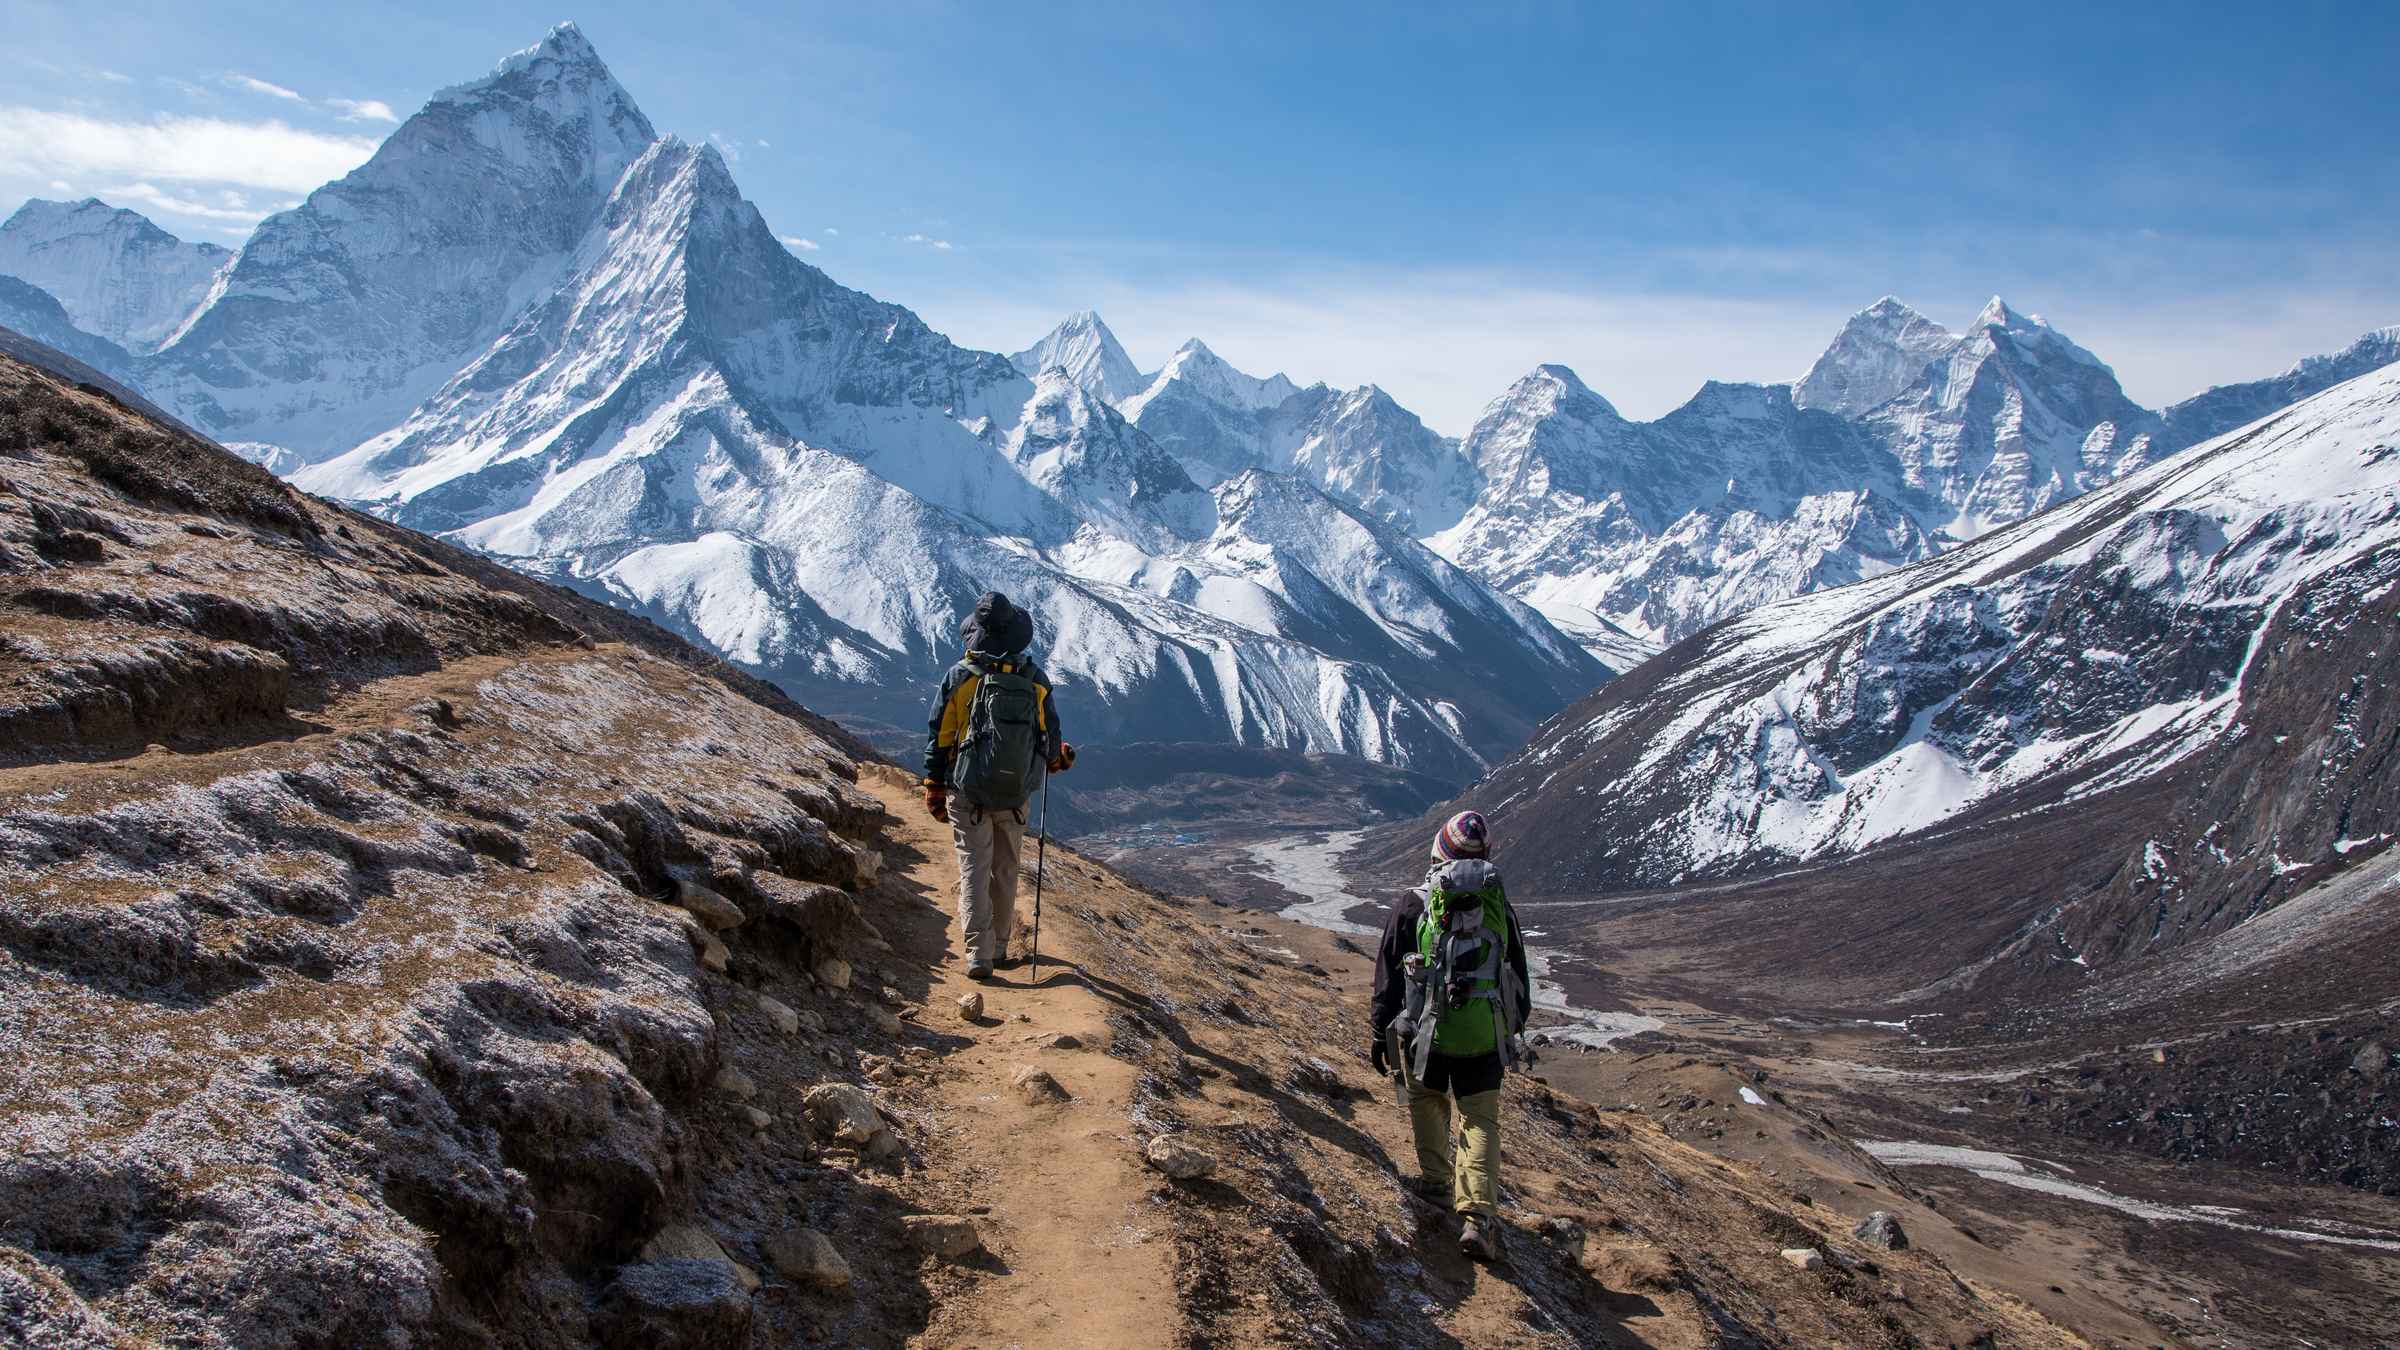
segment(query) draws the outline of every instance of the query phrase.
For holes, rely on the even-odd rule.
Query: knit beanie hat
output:
[[[1456,814],[1443,825],[1433,841],[1431,855],[1435,860],[1450,861],[1471,858],[1487,858],[1490,850],[1486,822],[1480,813],[1471,810]]]

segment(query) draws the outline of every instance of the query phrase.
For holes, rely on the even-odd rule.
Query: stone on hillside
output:
[[[1784,1249],[1780,1254],[1783,1260],[1797,1269],[1807,1271],[1818,1269],[1825,1263],[1821,1253],[1813,1248]]]
[[[730,966],[730,951],[715,934],[695,919],[687,917],[684,921],[685,933],[702,967],[714,973],[725,973]]]
[[[962,1019],[972,1021],[984,1016],[984,1001],[981,992],[969,992],[960,996],[957,1001],[958,1012]]]
[[[813,1010],[801,1010],[797,1014],[800,1027],[812,1036],[822,1036],[828,1030],[823,1015]]]
[[[1050,1073],[1036,1066],[1026,1065],[1018,1068],[1012,1077],[1012,1085],[1030,1101],[1040,1103],[1067,1100],[1069,1095]]]
[[[895,1013],[880,1005],[872,1004],[865,1007],[866,1018],[875,1031],[887,1037],[898,1037],[904,1033],[905,1025]]]
[[[867,1093],[852,1084],[820,1084],[808,1092],[804,1100],[810,1120],[824,1133],[840,1141],[862,1147],[867,1146],[884,1126],[884,1119]]]
[[[1205,1177],[1214,1172],[1215,1158],[1179,1134],[1163,1134],[1152,1139],[1144,1151],[1145,1162],[1173,1180],[1181,1181]]]
[[[858,849],[854,859],[856,868],[856,885],[862,889],[871,886],[879,877],[885,862],[883,855],[879,850],[863,847]]]
[[[848,962],[838,957],[827,957],[819,962],[815,970],[816,978],[827,987],[836,990],[847,989],[851,979],[851,968]]]
[[[880,1161],[895,1155],[900,1150],[900,1141],[895,1132],[887,1125],[878,1129],[862,1149],[863,1156],[872,1161]]]
[[[823,1292],[845,1291],[851,1284],[852,1274],[848,1264],[831,1240],[825,1234],[809,1229],[800,1229],[768,1241],[765,1249],[768,1260],[778,1274],[803,1288]]]
[[[724,931],[739,927],[747,918],[743,911],[729,899],[712,888],[688,878],[680,877],[675,879],[676,903],[713,931]]]
[[[971,1219],[953,1215],[912,1215],[901,1218],[902,1228],[912,1244],[919,1250],[946,1260],[954,1260],[966,1257],[982,1249],[983,1243],[979,1231]]]
[[[757,1273],[750,1266],[738,1261],[730,1262],[738,1282],[746,1292],[755,1293],[761,1286],[763,1282]]]
[[[773,1117],[768,1113],[754,1106],[746,1106],[742,1108],[742,1115],[753,1130],[766,1130],[773,1124]]]
[[[693,1224],[675,1224],[663,1228],[643,1245],[640,1254],[642,1260],[648,1262],[674,1261],[678,1260],[726,1262],[730,1260],[718,1242],[705,1230]]]
[[[1910,1243],[1897,1217],[1888,1211],[1877,1210],[1871,1213],[1854,1228],[1853,1235],[1863,1241],[1888,1250],[1906,1250]]]
[[[749,1344],[753,1306],[728,1261],[668,1260],[640,1262],[621,1267],[603,1296],[596,1327],[602,1344],[637,1345],[658,1350],[728,1350]]]
[[[2392,1053],[2384,1044],[2378,1041],[2370,1040],[2364,1044],[2353,1058],[2351,1067],[2361,1074],[2371,1078],[2382,1078],[2391,1069]]]
[[[739,1068],[729,1065],[720,1070],[715,1080],[715,1085],[718,1090],[741,1101],[748,1101],[756,1096],[759,1090],[755,1080]]]
[[[779,1031],[787,1035],[796,1033],[801,1025],[800,1013],[770,996],[758,995],[756,1001],[759,1009]]]
[[[1057,1033],[1040,1042],[1047,1048],[1061,1050],[1075,1050],[1081,1048],[1082,1043],[1079,1038],[1071,1033]]]

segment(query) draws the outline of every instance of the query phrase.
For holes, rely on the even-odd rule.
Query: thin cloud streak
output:
[[[305,102],[304,97],[294,90],[241,73],[228,73],[223,80],[230,87],[286,101]]]
[[[339,98],[327,98],[323,103],[337,110],[341,121],[361,122],[397,123],[400,119],[390,105],[380,100],[355,100]]]
[[[242,122],[210,117],[164,116],[148,122],[114,121],[79,114],[0,105],[0,169],[26,177],[198,182],[305,193],[343,175],[370,157],[378,143],[372,139],[303,130],[280,121]]]

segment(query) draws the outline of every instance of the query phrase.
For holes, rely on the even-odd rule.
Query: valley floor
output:
[[[2008,1292],[2100,1345],[2360,1347],[2400,1344],[2400,1201],[2341,1187],[2294,1185],[2229,1165],[2178,1165],[2029,1132],[2017,1120],[2018,1096],[2054,1071],[2069,1079],[2089,1056],[2061,1042],[2062,1064],[2025,1069],[1931,1050],[1902,1023],[1776,1005],[1769,990],[1710,988],[1633,947],[1595,941],[1586,924],[1596,902],[1551,905],[1527,896],[1518,905],[1536,940],[1570,945],[1550,963],[1573,1010],[1536,1014],[1555,1041],[1541,1070],[1555,1088],[1615,1111],[1640,1114],[1677,1141],[1760,1170],[1793,1201],[1852,1217],[1870,1207],[1892,1209],[1914,1239],[1971,1281]],[[1227,892],[1253,898],[1323,931],[1291,945],[1309,959],[1342,962],[1344,938],[1377,921],[1375,901],[1354,895],[1336,862],[1348,840],[1320,834],[1254,844],[1247,859],[1229,860]],[[1600,1038],[1587,1034],[1592,1023],[1637,1029]]]

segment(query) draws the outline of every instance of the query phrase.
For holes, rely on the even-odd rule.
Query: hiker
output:
[[[1530,982],[1522,939],[1491,852],[1486,822],[1480,814],[1467,810],[1450,818],[1436,834],[1426,881],[1394,906],[1382,934],[1373,986],[1371,1063],[1379,1074],[1396,1074],[1406,1086],[1419,1171],[1414,1188],[1419,1199],[1461,1216],[1460,1247],[1470,1258],[1498,1259],[1498,1188],[1500,1087],[1505,1070],[1533,1060],[1521,1036],[1528,1013]]]
[[[951,825],[959,868],[958,909],[971,980],[987,980],[996,965],[1014,969],[1007,947],[1016,921],[1015,903],[1028,803],[1048,773],[1062,773],[1074,764],[1075,749],[1063,740],[1049,678],[1027,654],[1036,634],[1032,616],[999,592],[983,594],[961,628],[966,654],[945,676],[932,707],[922,783],[928,812]]]

